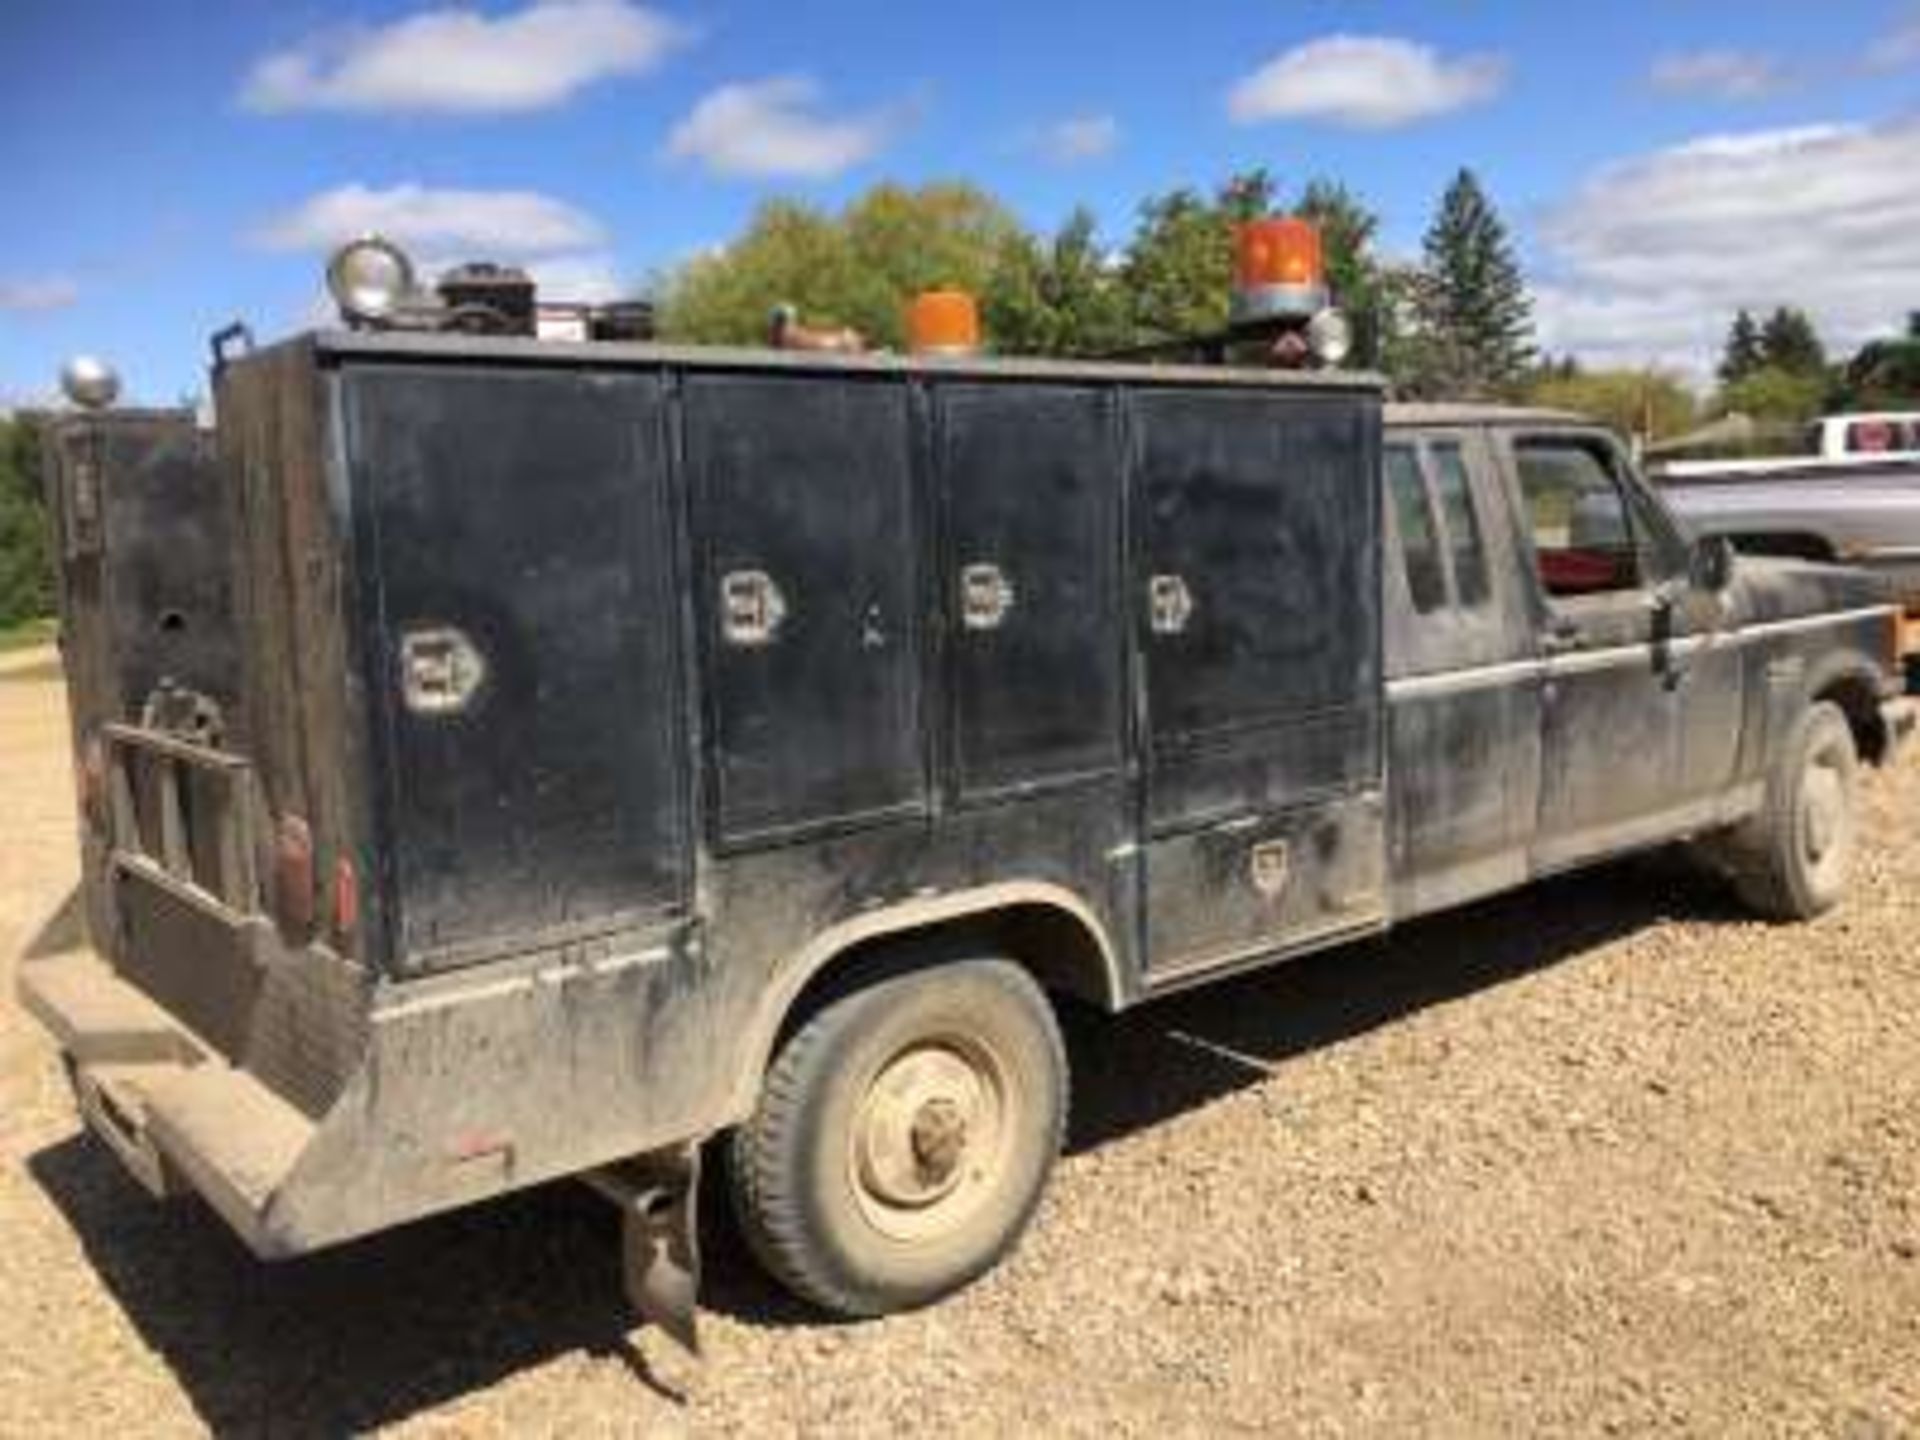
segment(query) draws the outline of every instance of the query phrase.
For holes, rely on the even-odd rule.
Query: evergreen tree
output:
[[[1742,307],[1737,313],[1729,329],[1722,359],[1716,375],[1724,386],[1735,384],[1766,363],[1759,324],[1748,310]]]
[[[1760,345],[1765,365],[1791,374],[1807,376],[1824,373],[1827,361],[1824,348],[1810,319],[1804,311],[1794,307],[1781,306],[1770,315],[1761,330]]]
[[[1531,301],[1503,222],[1472,171],[1462,168],[1450,184],[1424,241],[1425,273],[1415,301],[1421,336],[1416,389],[1480,395],[1513,385],[1526,375],[1534,354]]]
[[[991,346],[1002,353],[1033,355],[1097,355],[1125,348],[1132,338],[1127,299],[1116,270],[1099,247],[1095,217],[1083,207],[1076,210],[1049,242],[1024,233],[1006,239],[984,295],[984,319]]]

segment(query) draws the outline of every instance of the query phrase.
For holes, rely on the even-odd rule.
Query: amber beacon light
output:
[[[1284,318],[1307,318],[1326,308],[1329,302],[1321,237],[1315,225],[1296,217],[1278,216],[1247,221],[1236,228],[1235,239],[1234,291],[1231,303],[1235,323]]]
[[[916,354],[935,355],[970,355],[979,352],[981,341],[978,308],[972,294],[954,289],[940,289],[921,293],[913,298],[907,307],[906,326],[910,349]]]

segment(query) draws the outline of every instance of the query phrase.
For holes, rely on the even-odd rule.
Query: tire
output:
[[[1004,959],[973,959],[901,969],[827,1003],[783,1042],[769,1070],[754,1115],[733,1134],[728,1169],[736,1214],[754,1256],[785,1288],[829,1311],[861,1318],[921,1306],[959,1289],[995,1265],[1013,1247],[1034,1214],[1062,1142],[1067,1109],[1067,1060],[1056,1019],[1046,995],[1023,969]]]
[[[1841,709],[1822,700],[1806,707],[1773,761],[1761,812],[1731,832],[1725,850],[1736,893],[1755,911],[1774,920],[1806,920],[1830,910],[1842,898],[1848,879],[1855,832],[1854,796],[1858,759],[1853,733]]]

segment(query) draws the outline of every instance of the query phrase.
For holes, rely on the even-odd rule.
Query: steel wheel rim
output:
[[[1802,858],[1817,875],[1827,875],[1845,862],[1851,838],[1851,812],[1846,759],[1840,746],[1829,743],[1809,756],[1801,791],[1799,842]]]
[[[899,1241],[924,1241],[954,1233],[975,1216],[1004,1173],[1012,1134],[1012,1088],[1005,1063],[993,1048],[974,1037],[948,1036],[917,1040],[895,1052],[872,1074],[860,1098],[848,1136],[847,1170],[850,1187],[861,1212],[875,1229]]]

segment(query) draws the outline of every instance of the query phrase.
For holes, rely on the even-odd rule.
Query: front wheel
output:
[[[824,1005],[784,1042],[773,1061],[753,1116],[734,1133],[729,1169],[736,1212],[755,1256],[789,1290],[827,1309],[850,1316],[870,1316],[929,1303],[977,1278],[1011,1249],[1035,1211],[1062,1140],[1067,1106],[1067,1064],[1058,1025],[1046,996],[1023,969],[1004,959],[941,962],[891,975]]]
[[[1843,895],[1850,872],[1855,830],[1854,800],[1858,757],[1852,731],[1843,712],[1829,701],[1810,704],[1788,735],[1770,770],[1763,809],[1729,836],[1724,847],[1737,893],[1756,911],[1775,920],[1805,920],[1831,909]]]

